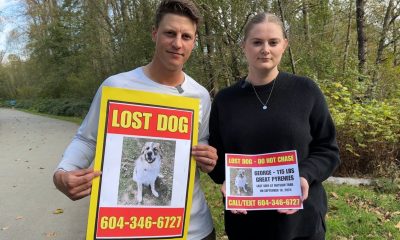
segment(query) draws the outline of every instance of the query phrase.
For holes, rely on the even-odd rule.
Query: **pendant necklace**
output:
[[[263,103],[255,88],[253,84],[250,85],[254,88],[253,89],[255,94],[257,98],[262,105],[262,109],[267,111],[268,107],[267,105],[269,101],[273,91],[276,80],[277,81],[276,77],[273,81],[273,86],[272,84],[271,90],[265,103]]]

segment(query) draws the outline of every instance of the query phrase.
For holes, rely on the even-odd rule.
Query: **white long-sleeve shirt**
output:
[[[180,93],[177,88],[160,84],[148,78],[143,72],[143,67],[139,67],[134,70],[114,75],[106,79],[99,88],[93,100],[88,113],[70,144],[66,149],[58,166],[57,169],[62,169],[66,171],[88,168],[93,162],[95,153],[97,136],[101,97],[101,90],[103,86],[107,86],[137,90],[196,98],[200,99],[198,143],[207,144],[209,135],[208,124],[211,105],[210,97],[208,91],[189,76],[185,74],[185,79],[181,86],[184,92]],[[196,167],[196,172],[188,237],[190,239],[201,239],[210,234],[213,229],[213,224],[210,212],[205,199],[204,194],[200,188],[199,175],[199,171]]]

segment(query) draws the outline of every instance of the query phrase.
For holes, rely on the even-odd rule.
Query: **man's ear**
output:
[[[152,39],[154,43],[156,40],[158,29],[154,26],[153,25],[152,32]]]
[[[199,34],[196,32],[194,39],[194,43],[193,46],[192,51],[197,47],[199,40]]]

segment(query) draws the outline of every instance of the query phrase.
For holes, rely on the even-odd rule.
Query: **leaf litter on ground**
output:
[[[52,214],[61,214],[65,211],[63,209],[59,208],[58,208],[52,212],[54,213]]]

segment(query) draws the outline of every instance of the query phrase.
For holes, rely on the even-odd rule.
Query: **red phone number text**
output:
[[[172,229],[177,228],[181,228],[182,218],[181,216],[161,216],[154,219],[150,216],[146,217],[139,217],[133,216],[128,219],[124,217],[104,216],[100,220],[100,229],[106,230],[107,229],[113,230],[114,229],[126,229],[124,228],[133,229],[150,229],[155,227],[159,229],[163,229],[167,228]]]

